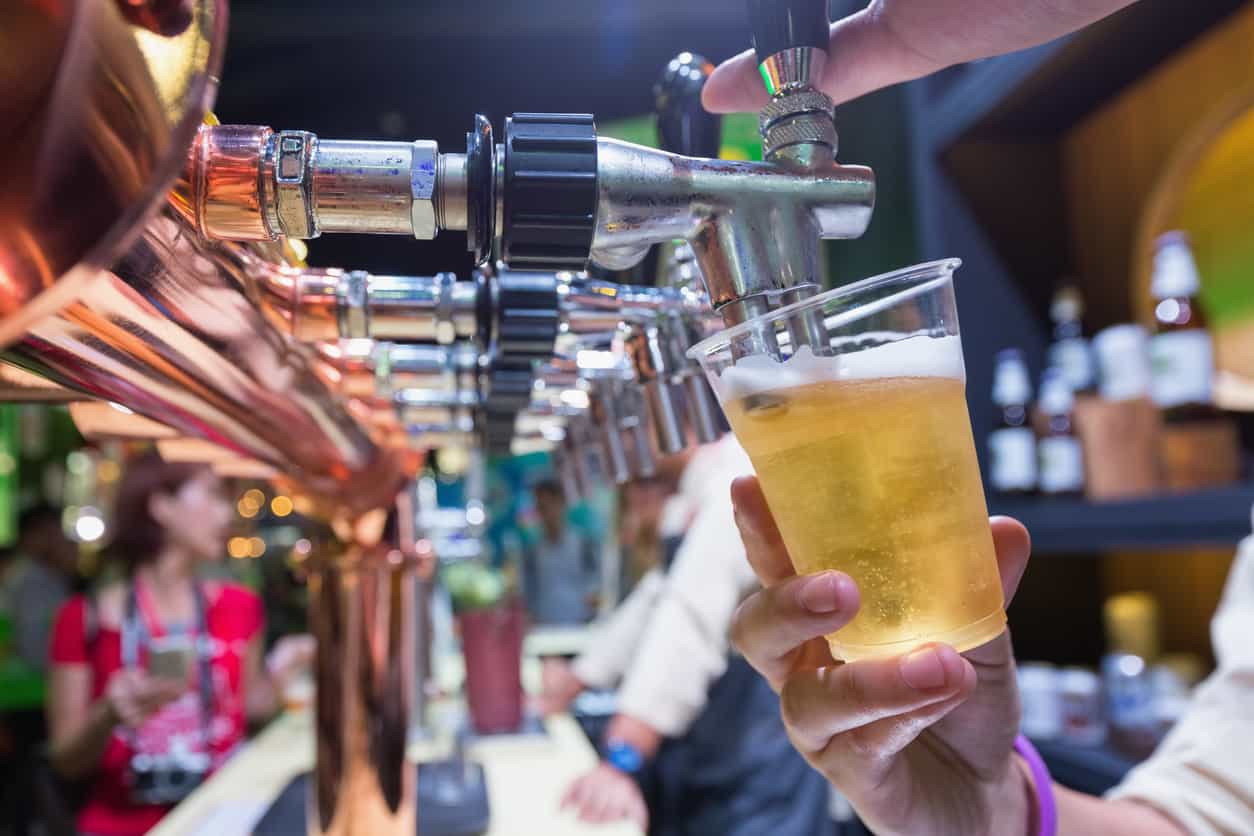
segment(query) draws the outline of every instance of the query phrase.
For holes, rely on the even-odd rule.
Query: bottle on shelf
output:
[[[996,427],[990,434],[988,441],[990,458],[989,482],[993,491],[1005,494],[1028,494],[1035,490],[1037,482],[1037,468],[1036,439],[1029,422],[1029,407],[1032,391],[1027,365],[1021,350],[1012,348],[1001,351],[996,356],[992,399],[997,410]]]
[[[1063,716],[1058,672],[1053,665],[1045,662],[1022,662],[1017,665],[1017,675],[1022,709],[1020,727],[1024,735],[1039,740],[1052,740],[1058,738],[1063,730]]]
[[[1074,432],[1072,411],[1074,402],[1073,392],[1062,370],[1050,367],[1043,374],[1038,396],[1038,405],[1046,424],[1042,435],[1038,442],[1038,483],[1041,493],[1054,496],[1077,495],[1082,493],[1084,485],[1083,455],[1080,441]]]
[[[1096,389],[1097,377],[1092,351],[1088,339],[1084,337],[1082,322],[1084,307],[1083,299],[1078,289],[1070,285],[1063,285],[1056,291],[1050,307],[1050,317],[1053,324],[1052,340],[1048,356],[1049,365],[1060,370],[1063,378],[1074,393],[1087,393]]]
[[[1060,672],[1059,677],[1062,711],[1062,722],[1061,737],[1064,742],[1079,746],[1098,746],[1106,739],[1106,731],[1102,704],[1101,681],[1095,672],[1080,667],[1066,667]]]
[[[1095,336],[1093,344],[1100,369],[1100,395],[1105,400],[1115,402],[1141,399],[1151,396],[1152,374],[1148,348],[1148,334],[1141,325],[1121,324],[1108,327]]]
[[[1128,592],[1109,597],[1102,608],[1108,653],[1102,659],[1102,676],[1106,697],[1110,739],[1117,748],[1136,757],[1146,757],[1157,743],[1160,735],[1160,724],[1156,716],[1151,666],[1159,655],[1158,602],[1151,594],[1143,592]]]
[[[1150,342],[1152,373],[1152,398],[1162,410],[1167,423],[1180,423],[1217,417],[1212,396],[1213,362],[1213,344],[1199,300],[1200,278],[1187,235],[1181,231],[1171,231],[1159,236],[1155,243],[1151,284],[1151,293],[1155,301],[1156,331]]]

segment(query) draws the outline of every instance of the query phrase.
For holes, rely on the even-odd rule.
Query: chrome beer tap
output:
[[[589,261],[614,270],[639,263],[651,245],[681,239],[689,243],[710,302],[729,325],[815,293],[820,283],[820,239],[859,237],[870,221],[876,187],[869,168],[838,164],[831,101],[816,88],[825,62],[828,26],[824,0],[753,1],[750,9],[761,72],[771,97],[759,118],[765,161],[751,162],[682,155],[597,136],[593,117],[580,114],[516,114],[506,120],[502,144],[495,143],[489,121],[477,115],[463,153],[441,153],[434,142],[350,142],[321,139],[306,132],[243,126],[203,126],[192,153],[186,205],[204,237],[271,240],[281,236],[307,238],[330,232],[405,234],[428,240],[444,229],[465,230],[477,262],[486,262],[498,238],[502,263],[515,270],[581,270]],[[816,322],[798,321],[793,344],[825,345]],[[764,331],[756,339],[774,339]]]

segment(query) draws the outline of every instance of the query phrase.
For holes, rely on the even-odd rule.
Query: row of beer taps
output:
[[[505,121],[499,142],[488,119],[476,115],[463,148],[445,151],[432,142],[345,142],[298,131],[216,123],[210,114],[224,53],[227,0],[74,0],[60,4],[0,4],[0,220],[0,396],[66,401],[85,435],[156,438],[163,455],[199,459],[230,475],[282,476],[337,521],[349,548],[319,556],[310,579],[310,628],[318,640],[317,749],[310,834],[413,833],[416,796],[402,747],[412,691],[416,624],[413,574],[439,531],[479,531],[485,522],[481,484],[454,514],[435,513],[414,485],[429,452],[454,445],[491,454],[549,448],[568,492],[651,475],[659,457],[718,437],[722,420],[712,392],[684,350],[713,330],[805,298],[820,290],[821,239],[859,237],[870,221],[876,186],[870,169],[839,164],[832,103],[817,87],[829,54],[825,0],[749,0],[753,40],[769,99],[759,115],[762,161],[720,160],[718,123],[698,102],[710,64],[687,52],[669,64],[657,89],[660,150],[599,136],[592,115],[517,113]],[[340,232],[435,237],[445,230],[464,230],[476,267],[471,275],[391,276],[304,265],[300,241]],[[790,345],[826,350],[822,320],[788,322]],[[658,248],[647,285],[616,284],[602,271],[627,269]],[[776,329],[749,327],[731,350],[772,348]],[[393,507],[400,531],[390,539],[367,523]]]
[[[875,192],[871,170],[837,163],[832,104],[815,86],[827,58],[827,10],[822,0],[751,1],[754,39],[770,98],[760,115],[763,162],[719,160],[719,122],[700,107],[700,90],[712,65],[688,52],[671,61],[657,87],[660,150],[598,136],[590,114],[518,114],[507,119],[499,143],[488,120],[476,115],[463,151],[444,152],[433,142],[344,141],[257,126],[189,123],[210,96],[222,29],[223,0],[197,0],[192,14],[127,41],[120,36],[148,20],[106,12],[86,22],[106,31],[93,42],[129,53],[78,56],[127,88],[84,87],[85,109],[110,115],[107,135],[50,130],[33,144],[32,169],[57,140],[56,156],[99,175],[101,195],[151,203],[147,219],[92,210],[72,199],[84,178],[22,180],[0,203],[0,334],[5,360],[86,396],[117,403],[178,433],[289,474],[314,493],[359,509],[389,503],[425,452],[454,443],[496,453],[551,446],[570,489],[651,474],[656,457],[717,436],[718,406],[684,349],[721,324],[735,324],[819,290],[821,239],[858,237],[869,223]],[[302,266],[299,240],[342,232],[437,237],[443,230],[464,230],[477,267],[472,275],[396,276]],[[184,99],[137,73],[130,80],[118,67],[168,59],[186,57]],[[649,285],[615,284],[601,272],[636,265],[659,246]],[[791,340],[823,351],[822,322],[790,322]],[[191,45],[149,53],[154,32]],[[177,172],[167,193],[156,189],[163,167]],[[179,115],[162,136],[154,124],[162,113]],[[29,147],[18,144],[4,158],[20,166]],[[774,328],[762,328],[745,339],[774,342]]]

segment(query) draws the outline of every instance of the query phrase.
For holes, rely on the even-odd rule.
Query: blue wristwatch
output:
[[[630,775],[635,775],[643,768],[645,760],[643,754],[631,744],[621,740],[606,741],[603,754],[606,761],[620,771]]]

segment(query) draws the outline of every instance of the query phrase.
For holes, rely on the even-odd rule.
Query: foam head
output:
[[[966,380],[960,338],[955,335],[935,337],[924,334],[864,334],[855,339],[859,345],[874,339],[883,339],[877,346],[859,349],[853,348],[854,337],[845,341],[833,340],[834,356],[817,356],[809,346],[802,346],[783,362],[764,354],[742,357],[720,374],[716,385],[720,399],[726,403],[753,394],[824,382],[907,377],[941,377]]]

